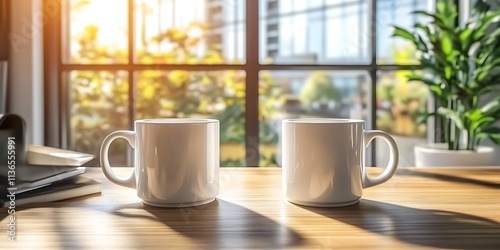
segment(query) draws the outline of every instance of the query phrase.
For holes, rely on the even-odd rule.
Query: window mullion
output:
[[[259,35],[258,28],[259,16],[258,7],[259,1],[254,1],[246,0],[246,62],[245,66],[246,74],[245,116],[245,132],[246,154],[246,166],[258,166],[260,157],[259,148],[259,123],[258,106],[259,94],[258,90],[259,76]]]
[[[376,121],[377,97],[376,89],[377,83],[377,7],[376,0],[371,0],[371,4],[370,26],[369,24],[370,32],[372,39],[370,39],[371,55],[371,61],[372,69],[369,71],[371,80],[371,86],[370,93],[371,91],[370,106],[370,115],[369,119],[370,129],[376,129],[377,127]],[[372,143],[371,158],[371,165],[376,166],[376,143]]]
[[[129,115],[129,129],[133,129],[135,117],[135,99],[134,92],[135,94],[134,72],[133,67],[129,67],[134,64],[134,4],[134,0],[128,0],[128,67],[128,81],[129,87],[128,91],[129,101],[128,111]]]

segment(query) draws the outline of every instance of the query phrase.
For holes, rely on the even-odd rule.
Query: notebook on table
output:
[[[63,200],[102,192],[101,191],[100,183],[94,180],[81,176],[76,176],[59,181],[31,190],[19,193],[15,193],[15,190],[9,188],[2,183],[0,191],[0,201],[3,207],[8,207],[15,203],[15,206],[20,206],[33,203],[50,202]],[[12,204],[11,199],[16,202]]]

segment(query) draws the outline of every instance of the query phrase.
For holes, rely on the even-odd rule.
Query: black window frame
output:
[[[376,0],[368,0],[369,39],[369,64],[260,64],[259,55],[259,0],[246,0],[246,52],[246,60],[244,64],[223,64],[211,65],[199,64],[195,65],[179,64],[174,65],[160,64],[139,64],[134,62],[134,46],[135,40],[133,34],[134,0],[128,0],[128,64],[63,64],[63,51],[62,35],[67,26],[63,19],[65,5],[63,4],[64,0],[56,0],[59,4],[59,10],[55,16],[49,17],[45,21],[43,40],[44,46],[44,60],[45,136],[45,143],[49,146],[67,148],[69,130],[68,89],[63,83],[63,73],[73,70],[83,70],[100,71],[105,70],[114,71],[123,70],[128,72],[129,92],[129,129],[133,129],[133,124],[135,119],[134,98],[134,72],[153,68],[159,70],[213,71],[218,70],[241,70],[246,72],[245,118],[245,136],[246,166],[259,166],[259,116],[258,111],[259,99],[258,84],[260,71],[271,70],[332,70],[363,71],[368,72],[370,78],[369,117],[367,124],[368,129],[376,129],[376,101],[377,71],[414,70],[415,65],[377,64],[377,13]],[[372,144],[371,161],[375,166],[375,144]],[[43,8],[51,8],[52,1],[44,1]]]

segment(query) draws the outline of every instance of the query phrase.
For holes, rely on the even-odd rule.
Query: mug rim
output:
[[[147,119],[135,120],[135,122],[133,123],[140,124],[200,124],[217,123],[220,121],[216,119],[202,118],[150,118],[152,119]]]
[[[291,118],[287,119],[282,120],[284,123],[301,124],[356,124],[361,123],[365,124],[366,123],[364,120],[356,119],[335,118],[334,118]]]

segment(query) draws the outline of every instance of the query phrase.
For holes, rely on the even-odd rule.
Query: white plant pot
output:
[[[494,159],[494,147],[480,146],[474,151],[466,150],[448,150],[446,144],[440,144],[434,144],[418,145],[414,147],[416,167],[448,166],[492,166]]]

